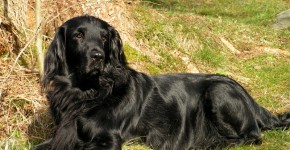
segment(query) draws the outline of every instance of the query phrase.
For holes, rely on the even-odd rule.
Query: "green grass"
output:
[[[205,48],[198,50],[193,56],[193,58],[197,59],[203,62],[205,65],[215,67],[220,67],[224,64],[224,60],[225,60],[224,56],[220,54],[221,53],[217,50],[210,49],[209,47],[205,47]]]
[[[155,18],[156,16],[155,17],[148,15],[147,9],[145,8],[139,7],[135,9],[136,12],[134,16],[139,20],[143,27],[142,30],[138,31],[136,35],[136,37],[139,41],[141,39],[145,41],[147,45],[153,48],[155,54],[161,57],[158,64],[154,65],[155,66],[149,65],[147,66],[147,70],[148,69],[150,73],[155,74],[160,73],[162,69],[163,71],[164,72],[172,72],[172,70],[176,70],[183,71],[185,70],[184,65],[179,57],[174,56],[173,51],[175,50],[179,50],[180,48],[178,45],[177,41],[175,41],[176,31],[174,31],[174,23],[176,22],[167,22],[166,19]],[[149,23],[154,20],[154,23]]]
[[[167,0],[169,1],[161,0],[145,0],[153,3],[154,8],[159,9],[165,9],[169,12],[174,13],[182,13],[180,14],[188,13],[192,13],[201,15],[206,16],[210,16],[216,18],[221,17],[224,19],[236,20],[242,23],[251,23],[257,25],[267,25],[275,19],[273,17],[282,10],[289,9],[289,2],[281,0],[266,0],[268,1],[262,0],[209,0],[211,1],[203,0]]]
[[[3,150],[6,148],[9,150],[18,150],[20,149],[27,150],[31,148],[31,143],[24,138],[23,137],[27,136],[19,130],[15,130],[13,131],[12,131],[10,136],[5,141],[1,141],[0,144],[0,149],[4,149]]]
[[[255,79],[251,85],[252,92],[259,96],[258,100],[263,106],[268,107],[272,107],[276,109],[283,107],[284,103],[281,102],[283,97],[287,100],[289,97],[290,86],[289,71],[290,73],[289,61],[280,58],[269,54],[258,56],[248,60],[242,61],[242,66],[241,70],[242,74],[246,75],[251,78]],[[278,98],[280,94],[282,97]]]
[[[139,61],[137,62],[142,61],[148,61],[148,57],[146,55],[142,54],[135,49],[129,45],[128,44],[124,44],[123,48],[126,55],[126,58],[132,61]]]

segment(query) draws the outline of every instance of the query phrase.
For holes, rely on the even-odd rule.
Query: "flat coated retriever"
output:
[[[86,15],[70,19],[59,28],[47,52],[45,60],[45,69],[42,84],[50,104],[50,110],[56,126],[56,130],[52,138],[34,148],[35,149],[68,150],[120,150],[123,142],[139,137],[147,144],[154,149],[171,150],[202,149],[212,149],[245,144],[261,144],[261,131],[279,128],[288,128],[290,124],[290,113],[275,115],[257,104],[244,88],[235,81],[225,76],[210,74],[171,74],[151,76],[136,71],[128,67],[122,47],[122,42],[117,31],[105,21],[94,17]]]

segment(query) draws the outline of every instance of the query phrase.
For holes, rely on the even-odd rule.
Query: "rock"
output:
[[[199,73],[199,71],[197,67],[192,64],[187,64],[187,72],[192,73]]]
[[[287,10],[286,10],[282,12],[277,15],[277,19],[276,23],[272,25],[272,28],[277,29],[285,29],[289,27],[290,27],[290,9],[289,9]]]

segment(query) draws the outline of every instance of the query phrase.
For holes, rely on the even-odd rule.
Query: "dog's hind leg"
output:
[[[220,141],[224,141],[219,145],[224,146],[234,146],[242,144],[261,144],[261,131],[257,122],[253,111],[246,99],[247,99],[242,92],[244,92],[237,88],[235,83],[226,81],[219,81],[211,84],[205,92],[204,96],[205,100],[204,102],[204,106],[206,113],[206,117],[213,125],[217,131],[223,139]]]
[[[244,88],[234,81],[233,83],[232,83],[235,88],[241,95],[244,99],[244,100],[248,105],[248,106],[253,113],[256,120],[260,129],[263,131],[263,130],[280,129],[288,129],[290,126],[290,113],[286,113],[275,115],[266,109],[259,105],[254,100],[247,92]]]

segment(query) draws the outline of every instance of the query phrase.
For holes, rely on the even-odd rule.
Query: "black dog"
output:
[[[51,113],[57,128],[53,138],[39,145],[34,149],[73,150],[93,149],[104,150],[110,149],[119,150],[123,142],[135,138],[140,137],[150,146],[155,149],[174,150],[218,148],[243,144],[261,144],[261,130],[280,128],[288,128],[290,124],[290,114],[285,114],[276,116],[257,104],[241,85],[226,76],[203,74],[172,74],[156,76],[151,76],[135,71],[127,66],[126,59],[122,49],[122,42],[117,31],[106,22],[91,16],[82,16],[71,19],[63,24],[58,30],[48,50],[45,60],[45,69],[43,83],[50,105]]]

